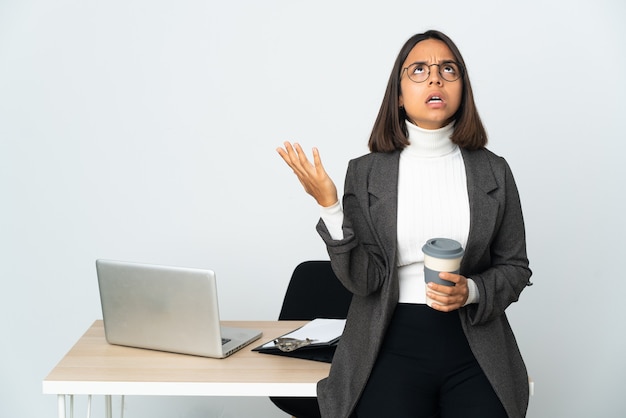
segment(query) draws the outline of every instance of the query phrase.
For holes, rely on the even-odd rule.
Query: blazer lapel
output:
[[[465,256],[462,262],[461,271],[465,270],[479,259],[486,250],[491,240],[497,217],[499,203],[488,194],[498,186],[488,158],[483,150],[469,151],[461,149],[466,170],[467,183],[470,208],[470,228]]]
[[[468,193],[470,208],[470,228],[466,251],[461,268],[463,270],[475,263],[486,250],[494,230],[499,206],[497,201],[488,194],[498,187],[491,165],[484,151],[480,150],[472,151],[461,149],[466,170]],[[397,240],[397,195],[399,160],[400,152],[377,154],[367,174],[368,183],[370,226],[375,232],[389,260],[395,260],[395,255]]]
[[[371,227],[376,233],[380,241],[382,247],[387,254],[388,260],[394,260],[395,256],[397,236],[397,198],[399,158],[400,152],[392,153],[379,153],[373,161],[368,177],[369,211],[371,219]]]

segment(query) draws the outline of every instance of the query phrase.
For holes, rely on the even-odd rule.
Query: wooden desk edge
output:
[[[317,381],[327,376],[330,364],[270,355],[252,352],[253,348],[305,324],[308,321],[222,321],[223,325],[256,328],[263,330],[263,336],[231,357],[239,356],[240,361],[260,361],[270,364],[287,365],[287,370],[297,364],[295,373],[302,369],[304,374],[310,375],[310,380],[305,382],[281,381],[279,376],[264,377],[258,381],[211,382],[207,381],[128,381],[96,379],[67,378],[68,371],[90,369],[86,366],[73,368],[70,360],[78,358],[77,351],[89,341],[96,347],[120,351],[133,350],[132,353],[149,352],[149,356],[166,356],[175,360],[192,362],[206,360],[217,362],[223,362],[228,359],[211,359],[123,347],[109,345],[104,338],[103,320],[96,320],[42,382],[43,394],[63,394],[122,395],[191,396],[316,396]],[[105,357],[95,358],[102,361]],[[215,363],[221,366],[227,364]]]

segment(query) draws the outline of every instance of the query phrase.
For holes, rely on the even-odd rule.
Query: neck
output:
[[[424,129],[411,123],[406,121],[410,145],[404,149],[405,152],[420,157],[437,157],[445,155],[456,149],[456,145],[449,139],[454,130],[454,123],[451,123],[439,129],[431,130]]]

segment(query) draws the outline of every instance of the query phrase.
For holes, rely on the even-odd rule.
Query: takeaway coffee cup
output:
[[[439,273],[444,272],[459,273],[461,260],[464,254],[464,250],[459,242],[453,239],[441,238],[432,238],[427,241],[422,248],[424,255],[424,274],[426,283],[432,282],[443,285],[450,286],[454,285],[452,282],[439,278]],[[427,303],[430,307],[432,300],[427,297]]]

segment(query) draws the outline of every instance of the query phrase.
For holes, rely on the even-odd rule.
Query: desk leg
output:
[[[105,395],[105,417],[108,418],[112,418],[112,396],[110,395]]]
[[[88,395],[87,402],[87,418],[91,418],[91,409],[92,399],[92,395]]]
[[[58,404],[58,418],[65,418],[66,416],[65,403],[65,395],[58,394],[57,398]]]

